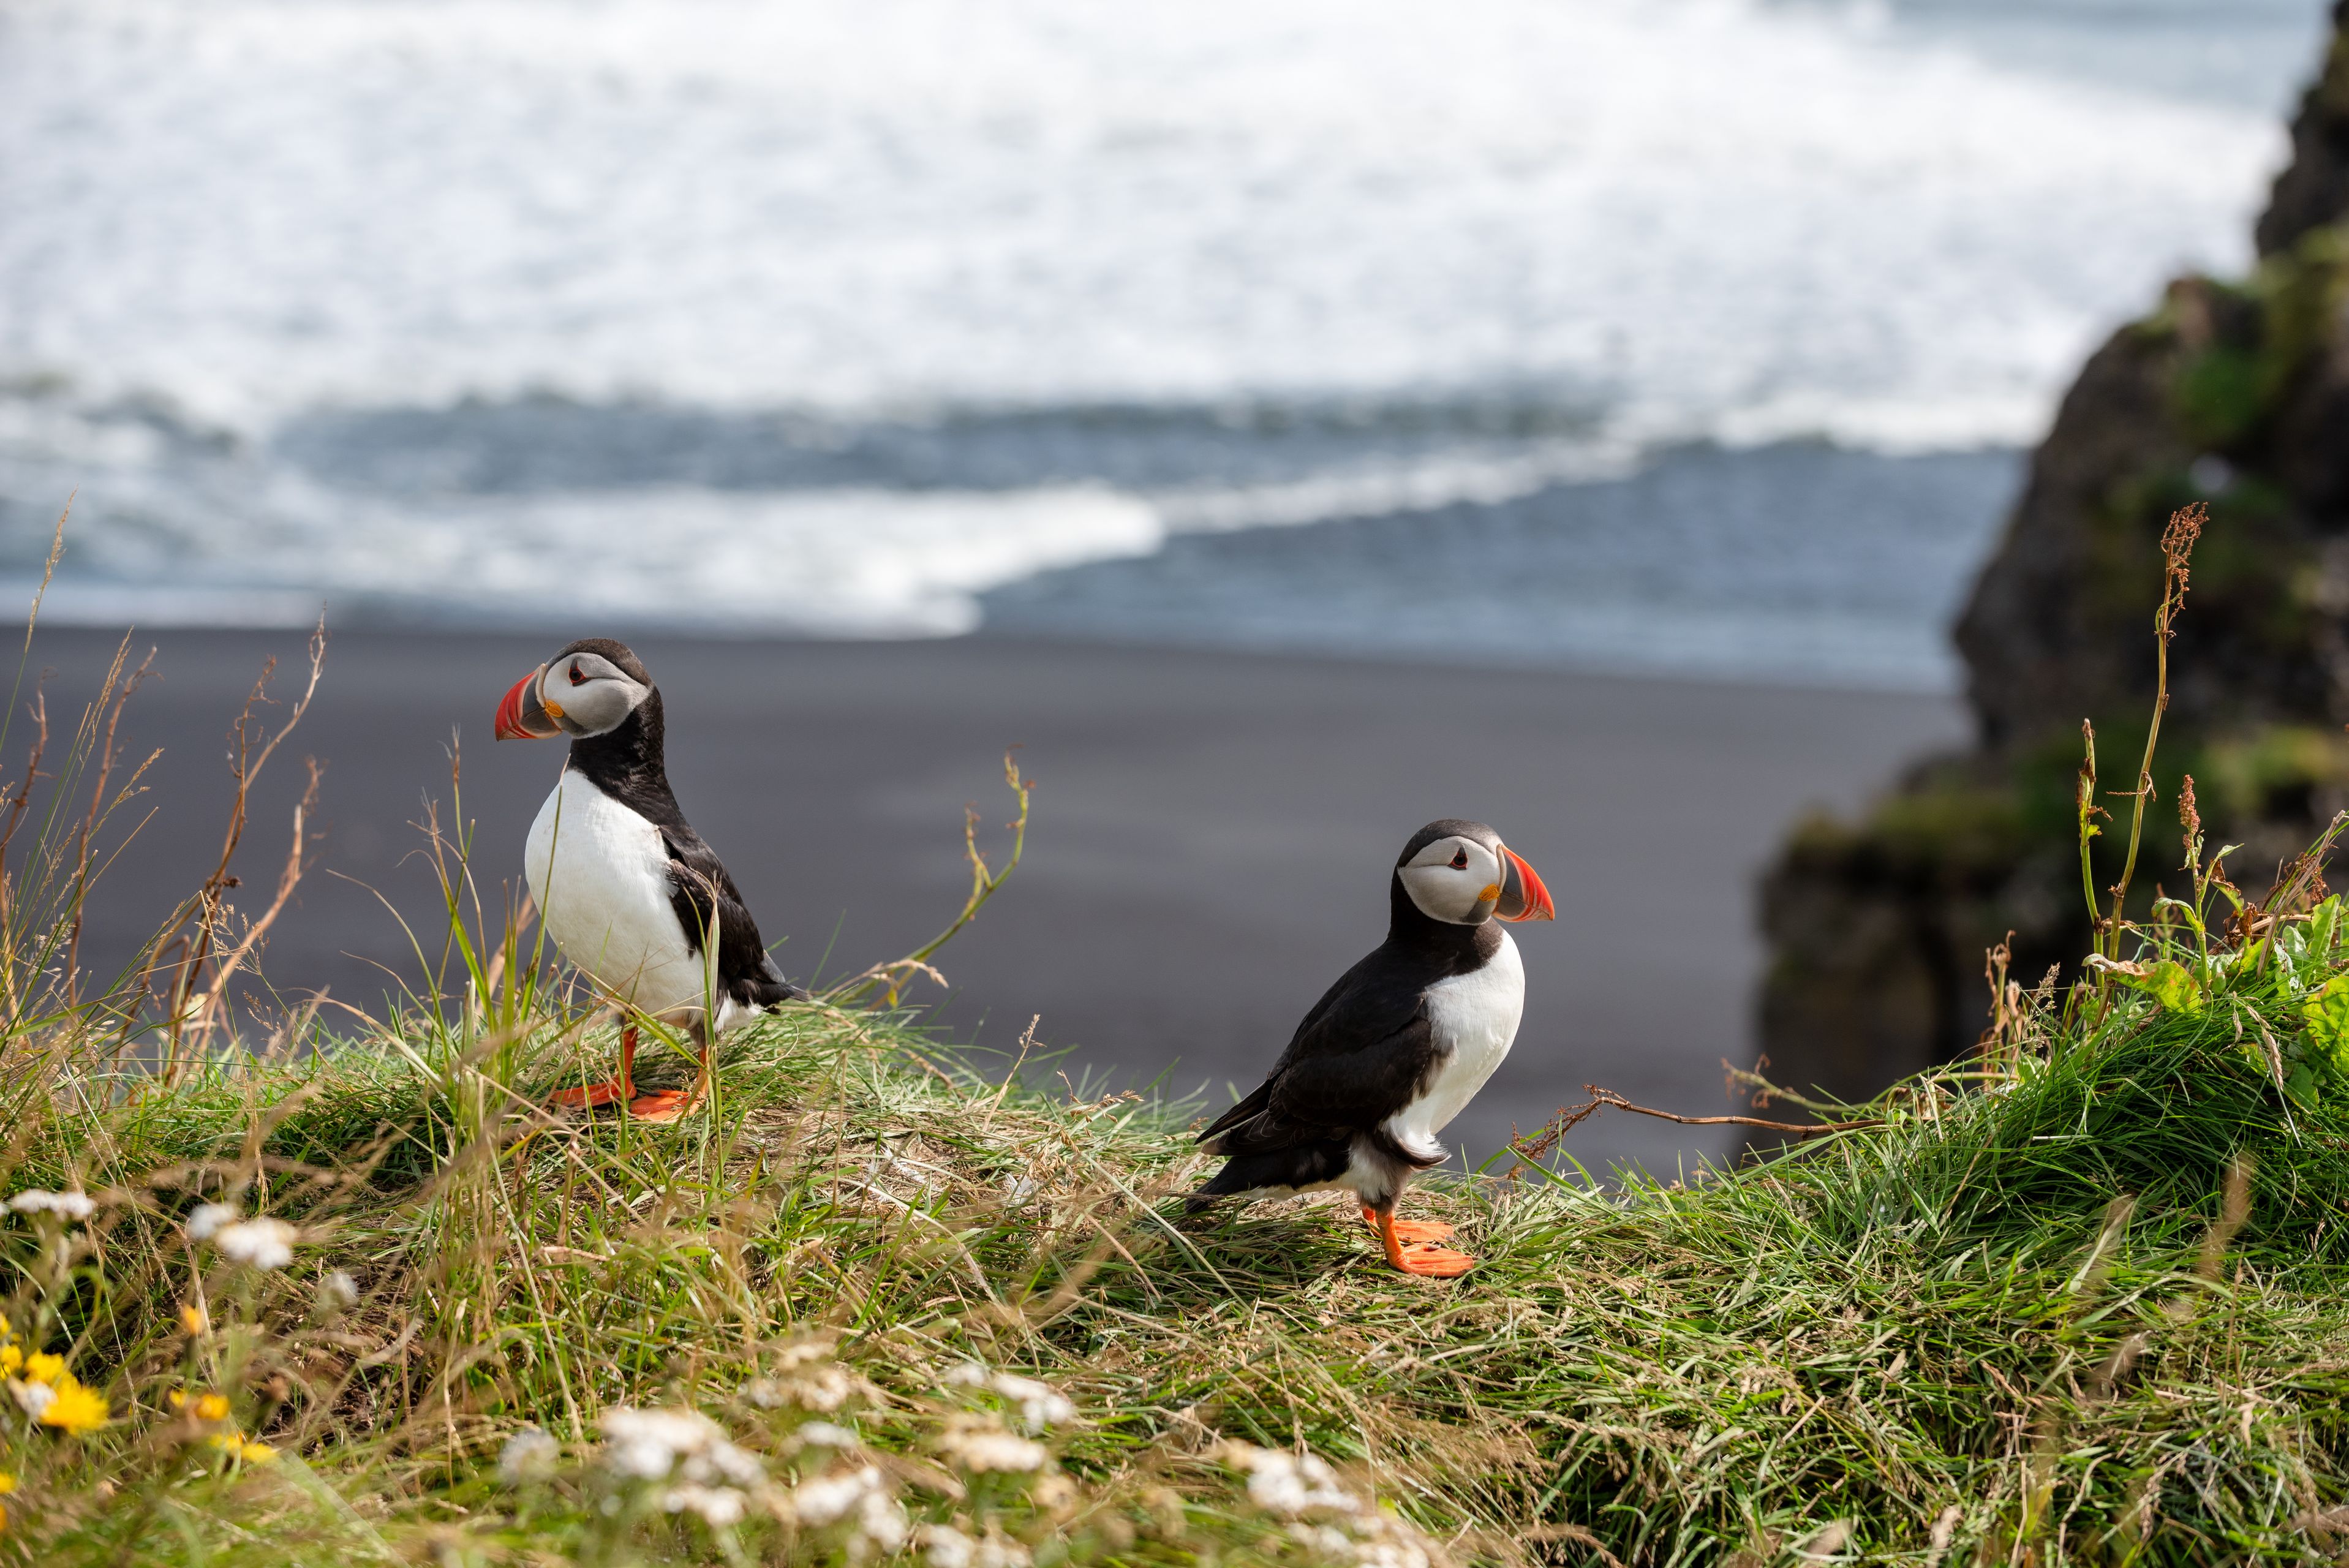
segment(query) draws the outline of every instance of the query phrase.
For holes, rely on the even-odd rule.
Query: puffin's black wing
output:
[[[1309,1013],[1263,1086],[1228,1110],[1199,1136],[1209,1152],[1228,1155],[1266,1150],[1374,1127],[1409,1102],[1433,1065],[1436,1049],[1420,982],[1375,953],[1345,974]]]
[[[1227,1156],[1260,1152],[1374,1129],[1411,1101],[1434,1057],[1431,1025],[1422,1014],[1389,1036],[1346,1054],[1316,1055],[1290,1064],[1227,1116],[1226,1124],[1206,1145],[1208,1151]]]
[[[722,992],[746,1006],[769,1009],[786,1000],[806,1000],[810,993],[788,981],[765,949],[761,934],[732,878],[707,843],[690,827],[680,825],[660,827],[669,862],[672,904],[692,951],[700,954],[714,910],[718,924],[717,983]]]
[[[1367,959],[1342,974],[1313,1006],[1292,1036],[1291,1041],[1265,1080],[1252,1092],[1224,1112],[1195,1138],[1212,1152],[1218,1152],[1217,1140],[1226,1132],[1264,1114],[1268,1109],[1273,1088],[1298,1052],[1300,1043],[1311,1035],[1318,1023],[1353,985]]]

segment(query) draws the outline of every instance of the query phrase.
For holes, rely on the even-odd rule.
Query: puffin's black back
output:
[[[575,642],[556,655],[557,660],[574,652],[590,652],[606,659],[650,690],[626,720],[606,733],[573,738],[568,765],[605,794],[651,822],[661,832],[674,885],[671,903],[693,954],[701,954],[714,908],[719,932],[716,967],[719,989],[742,1006],[762,1008],[809,995],[787,980],[774,963],[734,881],[714,851],[687,822],[667,779],[665,768],[665,717],[661,694],[633,651],[613,639],[589,638]]]

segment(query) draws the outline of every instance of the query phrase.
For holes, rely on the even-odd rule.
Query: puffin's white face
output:
[[[1495,838],[1489,843],[1477,835],[1460,833],[1438,838],[1423,848],[1396,872],[1415,907],[1432,919],[1454,924],[1475,925],[1493,918],[1513,921],[1555,916],[1548,892],[1532,868]]]
[[[497,738],[595,736],[607,733],[622,725],[654,688],[636,679],[611,659],[593,650],[572,649],[526,676],[510,691],[500,707],[495,730]]]

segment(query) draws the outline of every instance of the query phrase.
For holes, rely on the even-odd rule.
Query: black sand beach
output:
[[[1516,1053],[1450,1139],[1479,1155],[1598,1082],[1643,1101],[1698,1112],[1725,1110],[1720,1058],[1746,1059],[1756,965],[1751,881],[1787,822],[1808,805],[1857,803],[1904,757],[1961,736],[1960,705],[1946,698],[989,640],[886,644],[713,641],[634,638],[667,699],[670,775],[688,814],[730,863],[791,974],[835,975],[902,953],[932,934],[961,903],[961,808],[976,801],[991,830],[1009,815],[999,759],[1010,743],[1037,786],[1028,863],[938,963],[954,987],[935,1016],[951,1037],[1009,1051],[1030,1024],[1071,1074],[1226,1095],[1250,1086],[1320,990],[1382,933],[1388,864],[1408,833],[1438,814],[1486,819],[1546,876],[1559,905],[1555,925],[1521,928],[1530,999]],[[275,878],[305,752],[326,765],[320,860],[265,957],[270,982],[373,1009],[416,965],[372,885],[428,929],[439,918],[410,824],[450,791],[447,747],[462,741],[464,815],[478,825],[477,865],[488,887],[518,875],[521,840],[561,760],[554,744],[491,743],[490,716],[507,686],[565,640],[423,630],[336,634],[317,704],[260,791],[241,865],[255,896]],[[123,952],[204,873],[229,798],[221,739],[264,657],[280,656],[279,691],[298,691],[302,638],[294,633],[171,631],[153,635],[159,676],[131,705],[126,749],[166,748],[140,806],[154,815],[93,900],[95,954]],[[1578,1129],[1568,1149],[1596,1170],[1631,1158],[1662,1172],[1732,1140],[1638,1118],[1608,1117]],[[55,720],[79,711],[114,645],[111,636],[61,630],[38,636]]]

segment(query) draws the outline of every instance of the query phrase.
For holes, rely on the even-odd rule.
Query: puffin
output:
[[[710,1046],[718,1034],[810,994],[786,978],[770,954],[733,879],[707,842],[688,824],[665,775],[663,700],[643,663],[624,643],[586,637],[573,643],[514,684],[497,707],[496,739],[571,738],[568,760],[527,836],[524,870],[543,928],[565,960],[624,1010],[619,1072],[614,1080],[557,1091],[554,1103],[573,1109],[624,1103],[629,1115],[649,1121],[674,1121],[696,1104],[709,1081]],[[700,1064],[693,1088],[636,1096],[632,1077],[641,1016],[685,1028],[694,1041]]]
[[[1498,923],[1555,918],[1552,898],[1538,874],[1484,822],[1447,818],[1429,823],[1408,840],[1390,876],[1391,925],[1384,942],[1342,975],[1309,1010],[1264,1082],[1197,1135],[1202,1149],[1226,1163],[1186,1201],[1194,1213],[1225,1199],[1251,1200],[1330,1190],[1353,1191],[1392,1267],[1410,1274],[1448,1279],[1467,1273],[1477,1260],[1442,1244],[1454,1234],[1449,1224],[1397,1221],[1394,1210],[1408,1181],[1448,1157],[1436,1136],[1475,1096],[1508,1054],[1520,1024],[1524,972],[1515,943]]]

